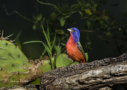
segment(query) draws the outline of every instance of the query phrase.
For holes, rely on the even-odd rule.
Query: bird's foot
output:
[[[82,67],[82,60],[80,63],[80,67]]]
[[[67,66],[71,66],[71,64],[72,64],[76,61],[74,61]]]

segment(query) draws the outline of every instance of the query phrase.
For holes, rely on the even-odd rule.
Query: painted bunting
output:
[[[75,61],[82,63],[85,63],[86,61],[85,55],[82,47],[80,43],[80,33],[78,29],[74,27],[71,28],[66,30],[70,31],[70,37],[66,44],[66,51],[70,58],[71,58]]]

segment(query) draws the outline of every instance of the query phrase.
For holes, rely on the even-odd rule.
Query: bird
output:
[[[73,62],[71,64],[76,61],[81,63],[85,63],[86,62],[86,58],[84,52],[84,51],[80,43],[80,31],[75,27],[71,27],[73,28],[66,29],[70,32],[70,36],[67,42],[65,48],[66,46],[66,51],[68,55],[72,60],[73,58]]]

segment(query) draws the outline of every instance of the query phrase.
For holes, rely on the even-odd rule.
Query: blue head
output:
[[[74,27],[71,28],[66,30],[70,31],[70,33],[71,33],[73,38],[75,42],[79,42],[80,40],[80,33],[78,29]]]

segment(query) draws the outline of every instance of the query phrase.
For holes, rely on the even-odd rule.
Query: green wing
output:
[[[80,51],[81,51],[85,58],[86,62],[88,61],[88,53],[85,53],[82,46],[80,42],[77,42],[77,45]]]

